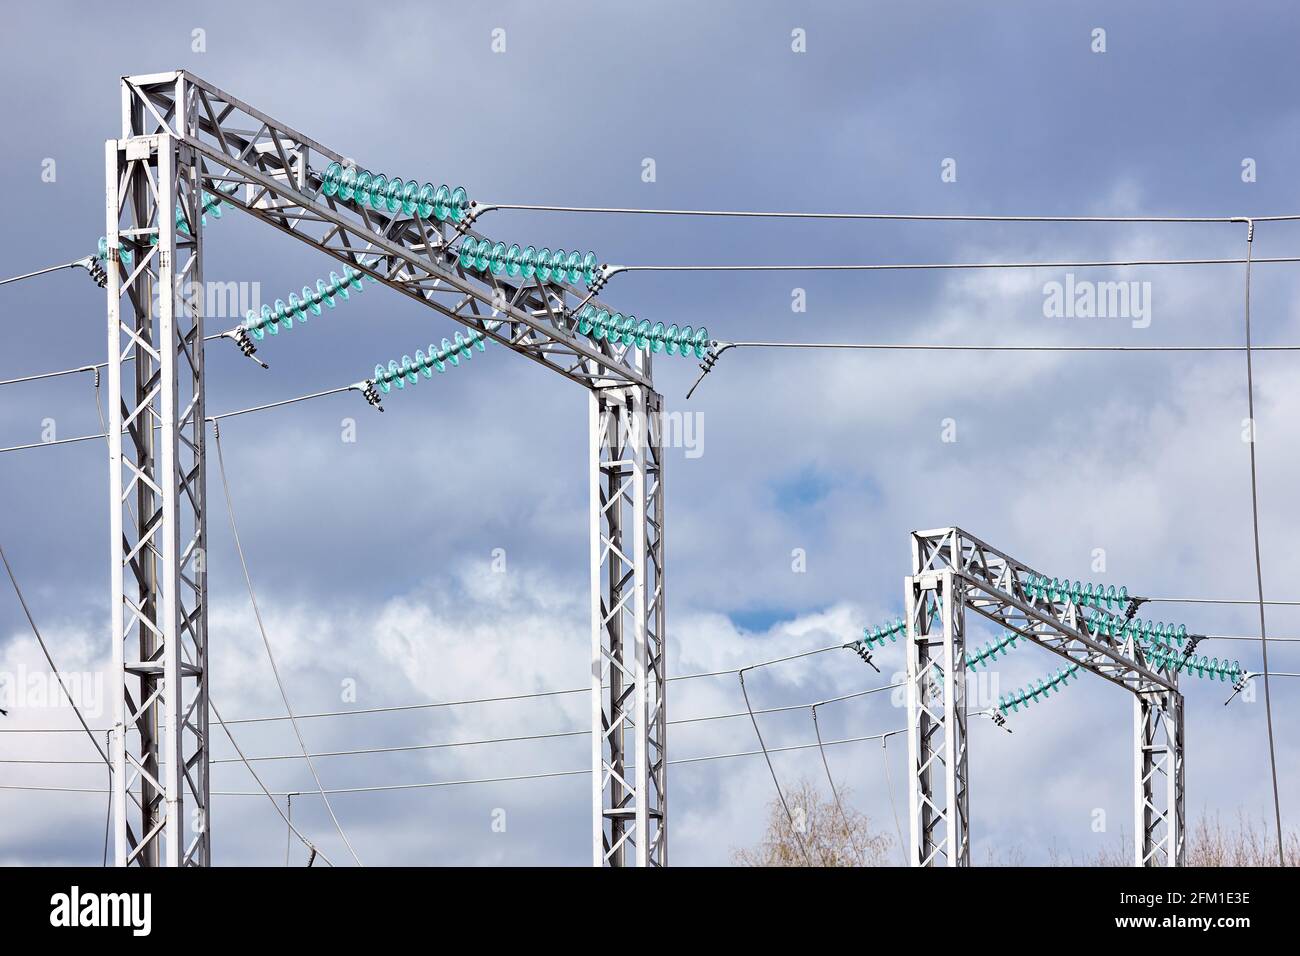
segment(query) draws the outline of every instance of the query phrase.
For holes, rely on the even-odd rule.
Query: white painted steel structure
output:
[[[107,143],[108,300],[114,647],[120,693],[115,693],[114,794],[116,864],[203,865],[211,862],[208,803],[208,678],[202,295],[188,296],[179,281],[202,283],[202,192],[225,193],[231,205],[590,390],[591,492],[593,862],[612,865],[661,865],[666,862],[666,757],[663,508],[660,397],[654,389],[649,354],[581,335],[574,330],[576,306],[594,303],[605,274],[587,292],[560,281],[515,280],[463,270],[453,246],[475,232],[476,206],[458,223],[424,219],[418,214],[389,216],[321,191],[321,168],[346,157],[184,71],[123,78],[122,136]],[[132,254],[132,265],[123,264],[117,252],[119,242]]]

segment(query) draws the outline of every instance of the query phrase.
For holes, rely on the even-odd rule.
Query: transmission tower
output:
[[[183,70],[122,79],[123,137],[107,144],[110,367],[114,665],[119,679],[114,699],[115,860],[118,865],[209,864],[208,763],[204,450],[203,295],[181,295],[177,279],[201,285],[203,192],[222,193],[231,206],[589,389],[591,502],[593,863],[613,865],[663,865],[666,861],[666,754],[663,508],[660,396],[654,389],[649,352],[609,338],[593,341],[574,330],[579,306],[596,306],[607,274],[604,268],[585,292],[560,278],[518,280],[489,271],[466,270],[451,245],[460,236],[485,239],[473,229],[479,210],[471,203],[446,220],[400,209],[389,215],[324,190],[320,164],[350,164],[345,157]],[[131,728],[139,735],[134,750],[125,738]]]
[[[1067,591],[1045,591],[1033,582],[1047,580],[1032,569],[955,527],[912,533],[912,573],[905,582],[908,653],[909,803],[911,857],[913,866],[969,866],[970,847],[968,802],[965,619],[968,609],[1133,693],[1134,700],[1135,863],[1139,866],[1182,866],[1184,850],[1184,746],[1183,697],[1177,686],[1177,670],[1152,667],[1140,641],[1116,639],[1089,626],[1078,597]]]

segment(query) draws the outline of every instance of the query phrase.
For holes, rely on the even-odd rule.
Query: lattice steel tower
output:
[[[584,387],[589,391],[593,863],[615,865],[666,864],[666,754],[663,503],[660,396],[654,389],[649,352],[605,339],[594,342],[574,329],[577,306],[595,305],[606,271],[587,293],[560,278],[522,280],[464,269],[451,245],[462,236],[481,239],[473,224],[487,209],[470,205],[457,223],[398,212],[390,215],[322,191],[319,164],[348,161],[336,152],[184,71],[123,78],[123,135],[107,144],[107,225],[113,636],[117,691],[114,695],[113,786],[117,865],[203,865],[210,862],[203,311],[202,280],[202,194],[222,192],[231,205]]]
[[[913,569],[905,584],[908,647],[909,799],[911,861],[914,866],[969,866],[970,845],[968,800],[965,612],[974,612],[1087,670],[1130,691],[1134,697],[1135,864],[1180,866],[1184,858],[1184,742],[1183,697],[1177,686],[1177,668],[1163,673],[1149,662],[1139,641],[1114,639],[1088,630],[1083,612],[1070,594],[1036,594],[1028,583],[1043,576],[956,527],[912,533]]]

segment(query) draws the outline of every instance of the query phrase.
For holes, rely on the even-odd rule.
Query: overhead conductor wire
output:
[[[259,609],[251,577],[239,537],[225,465],[220,433],[219,423],[214,421],[214,436],[218,459],[218,469],[222,484],[233,539],[246,583],[250,601],[262,640],[280,695],[301,750],[324,804],[343,843],[358,866],[362,864],[339,821],[318,775],[303,738],[278,669]]]
[[[1250,433],[1249,450],[1253,543],[1256,574],[1261,653],[1264,678],[1264,695],[1272,790],[1274,804],[1279,865],[1286,866],[1285,857],[1271,703],[1268,657],[1268,644],[1262,575],[1256,449],[1257,434],[1254,407],[1251,313],[1251,268],[1253,248],[1254,222],[1247,220],[1244,314],[1248,409]]]

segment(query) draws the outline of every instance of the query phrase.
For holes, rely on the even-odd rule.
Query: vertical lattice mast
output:
[[[912,866],[964,866],[969,864],[965,671],[964,605],[956,591],[959,587],[951,570],[911,575],[906,580],[908,676],[907,693],[909,740],[909,811]],[[920,570],[919,556],[913,566]]]
[[[1184,836],[1185,826],[1183,754],[1184,750],[1183,699],[1179,692],[1134,695],[1135,866],[1182,866],[1184,861]]]
[[[113,792],[116,865],[157,866],[207,865],[210,861],[208,753],[203,350],[200,185],[193,151],[172,134],[143,135],[145,110],[123,85],[123,138],[106,143],[110,506],[113,667]],[[187,100],[184,78],[176,75],[176,111],[183,112]]]
[[[661,401],[659,394],[641,386],[592,390],[590,401],[592,654],[593,864],[598,865],[664,865],[666,861],[666,748]],[[628,736],[634,741],[628,754]]]

